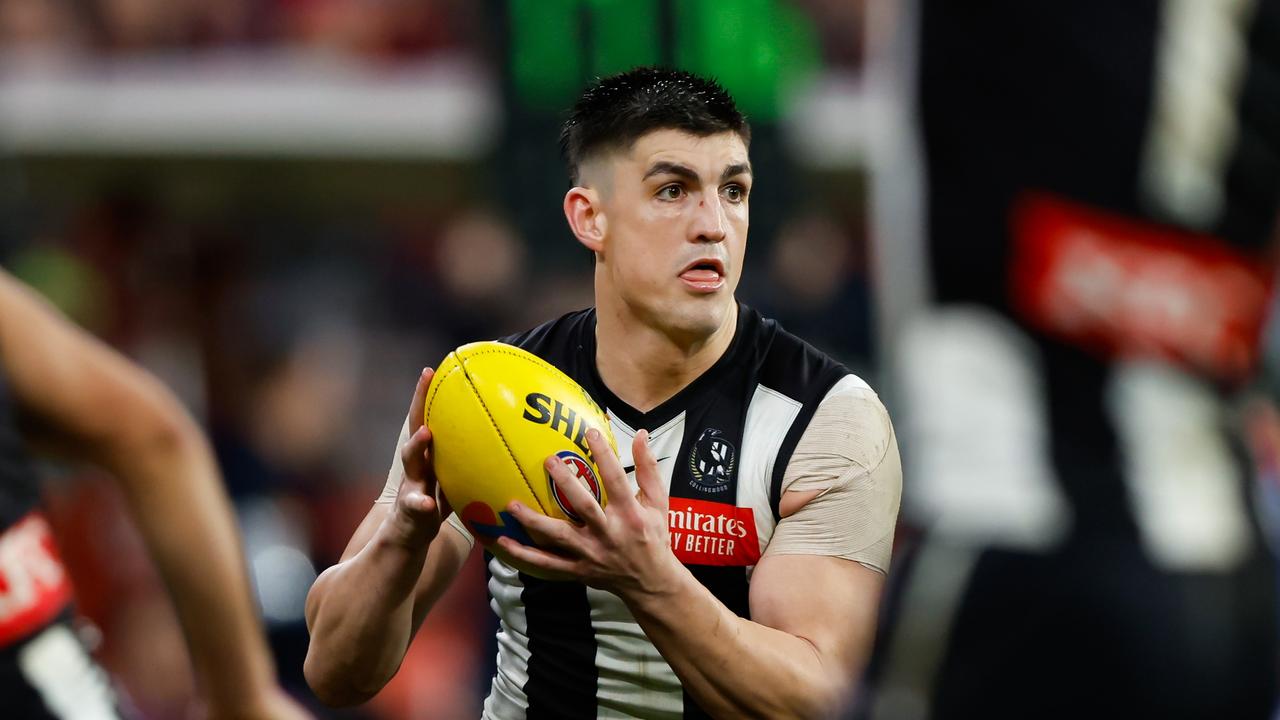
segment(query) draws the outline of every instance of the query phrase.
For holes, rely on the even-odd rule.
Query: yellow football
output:
[[[504,534],[527,545],[536,545],[505,507],[514,499],[550,517],[580,522],[544,468],[543,462],[553,454],[571,467],[603,507],[607,500],[600,473],[585,438],[591,427],[603,433],[616,453],[616,445],[607,416],[582,387],[551,364],[520,348],[497,342],[482,342],[465,345],[450,353],[437,369],[426,396],[425,421],[432,433],[432,461],[438,482],[450,504],[473,536],[489,550],[523,571],[495,543]]]

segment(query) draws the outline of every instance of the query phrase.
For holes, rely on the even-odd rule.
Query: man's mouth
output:
[[[685,283],[696,290],[705,291],[713,291],[722,286],[724,281],[724,267],[722,261],[712,258],[702,258],[692,263],[684,269],[680,276]]]

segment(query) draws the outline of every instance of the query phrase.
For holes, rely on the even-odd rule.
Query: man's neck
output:
[[[736,332],[738,308],[736,304],[724,324],[710,336],[699,338],[674,337],[615,308],[597,307],[596,362],[601,379],[614,395],[640,412],[648,412],[678,393],[710,368],[728,349]]]

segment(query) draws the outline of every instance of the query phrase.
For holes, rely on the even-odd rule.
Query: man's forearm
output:
[[[314,585],[307,600],[307,618],[311,641],[304,668],[308,681],[321,699],[332,705],[349,705],[367,700],[389,681],[402,661],[413,633],[414,588],[426,562],[430,545],[413,549],[387,539],[390,535],[385,521],[357,554],[324,571]]]
[[[201,691],[217,713],[253,708],[275,688],[274,666],[254,607],[232,510],[223,490],[210,450],[193,422],[176,412],[139,433],[125,433],[103,450],[102,462],[118,478],[131,514],[170,593],[186,636]]]
[[[780,718],[826,716],[839,701],[844,688],[822,664],[819,654],[806,640],[737,616],[720,602],[682,566],[677,566],[659,593],[644,593],[622,598],[643,630],[680,678],[686,690],[714,717],[757,717]]]

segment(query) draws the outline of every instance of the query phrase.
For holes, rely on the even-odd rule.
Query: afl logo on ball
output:
[[[689,455],[689,466],[692,476],[692,485],[701,491],[715,493],[727,489],[730,477],[734,470],[736,459],[736,450],[719,429],[705,428],[694,445]]]
[[[600,485],[590,464],[581,456],[570,450],[564,450],[557,453],[557,457],[572,470],[579,480],[585,485],[596,501],[600,504],[601,496]],[[562,511],[575,522],[581,524],[583,519],[573,511],[569,500],[556,485],[553,479],[548,472],[547,477],[551,494]]]

